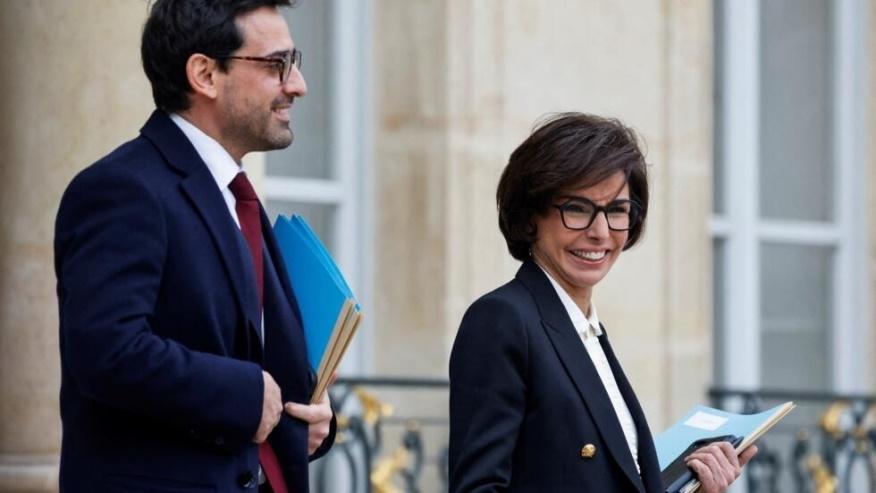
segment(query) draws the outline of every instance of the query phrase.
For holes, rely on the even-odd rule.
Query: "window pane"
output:
[[[334,226],[335,206],[333,205],[306,203],[275,200],[268,200],[265,206],[266,212],[270,221],[274,223],[279,214],[290,216],[297,213],[303,217],[321,240],[331,254],[336,258],[336,253],[334,247]]]
[[[308,86],[307,96],[295,100],[291,113],[291,124],[295,137],[293,144],[286,149],[267,153],[266,158],[267,174],[274,175],[319,178],[331,178],[331,140],[329,118],[332,112],[331,99],[331,5],[329,1],[301,2],[295,9],[284,9],[284,14],[290,26],[291,34],[296,46],[303,52],[302,71]]]
[[[763,387],[802,390],[826,390],[830,388],[831,348],[828,328],[831,318],[831,292],[832,248],[826,247],[770,244],[765,242],[762,246],[761,271],[761,372]]]
[[[832,131],[833,126],[832,81],[833,68],[831,3],[823,0],[772,0],[761,3],[761,31],[760,174],[761,211],[764,217],[780,219],[831,220],[833,216]]]

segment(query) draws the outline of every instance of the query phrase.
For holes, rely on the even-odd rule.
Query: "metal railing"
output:
[[[420,493],[426,480],[425,491],[447,491],[447,449],[446,442],[448,433],[447,402],[448,380],[408,378],[339,378],[331,390],[331,400],[338,416],[338,432],[334,446],[324,461],[320,461],[313,471],[313,485],[316,492],[383,493]],[[425,405],[432,411],[427,414],[412,414],[406,410],[398,411],[397,406],[403,401],[437,402],[440,407]],[[427,447],[429,429],[437,430],[439,444],[435,447]],[[392,399],[392,393],[404,393],[404,399]],[[390,398],[381,397],[381,393],[390,393]]]
[[[751,413],[761,411],[781,402],[793,401],[799,406],[758,442],[759,452],[747,467],[748,493],[774,492],[825,493],[876,493],[876,396],[870,395],[760,389],[756,391],[720,388],[713,388],[708,392],[714,406],[733,412]]]
[[[332,388],[331,398],[338,415],[338,433],[335,445],[324,460],[315,463],[312,473],[314,490],[319,493],[412,493],[447,490],[448,381],[441,379],[393,378],[340,378]],[[758,441],[759,452],[746,468],[747,493],[783,492],[806,493],[876,493],[876,395],[862,395],[780,390],[743,390],[714,387],[707,393],[713,406],[732,412],[749,413],[758,412],[786,401],[795,401],[799,407]]]

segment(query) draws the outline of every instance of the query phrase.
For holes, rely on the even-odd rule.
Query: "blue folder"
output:
[[[350,299],[355,305],[355,310],[359,312],[359,305],[342,274],[322,243],[304,219],[297,214],[289,218],[279,215],[275,223],[274,231],[293,290],[300,308],[309,362],[312,369],[318,373],[324,358],[329,356],[329,343],[332,339],[333,332],[339,325],[339,316],[343,313],[345,303]]]

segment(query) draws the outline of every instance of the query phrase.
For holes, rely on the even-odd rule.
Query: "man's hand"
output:
[[[308,431],[308,454],[311,455],[318,449],[330,432],[330,425],[333,414],[330,404],[327,388],[315,404],[307,405],[290,402],[285,404],[284,409],[289,415],[302,420],[309,424]],[[336,370],[329,379],[328,386],[333,385],[338,376]]]
[[[254,442],[261,444],[266,440],[273,429],[279,422],[282,415],[283,407],[280,388],[269,373],[263,371],[264,388],[263,407],[262,417],[259,426],[253,439]]]
[[[309,424],[308,431],[308,454],[311,455],[316,451],[329,434],[331,419],[333,415],[327,391],[324,391],[319,400],[313,404],[307,405],[291,402],[286,403],[284,407],[286,412],[293,417],[303,420]]]
[[[737,457],[735,449],[729,442],[715,442],[697,450],[685,459],[685,463],[696,474],[702,485],[700,491],[704,493],[719,493],[725,491],[733,481],[737,479],[741,473],[743,467],[757,452],[757,447],[753,445],[749,446],[741,455]]]

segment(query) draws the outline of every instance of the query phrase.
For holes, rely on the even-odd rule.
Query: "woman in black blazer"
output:
[[[450,491],[455,492],[523,491],[528,492],[663,492],[655,450],[645,416],[611,348],[591,300],[593,288],[606,275],[623,250],[633,246],[640,238],[649,205],[646,165],[634,132],[617,120],[572,112],[549,118],[512,153],[497,190],[500,227],[512,256],[524,263],[513,280],[473,302],[463,318],[450,358]],[[728,442],[710,445],[688,457],[687,464],[701,479],[704,493],[722,491],[740,474],[742,467],[757,450],[753,446],[738,458]]]

